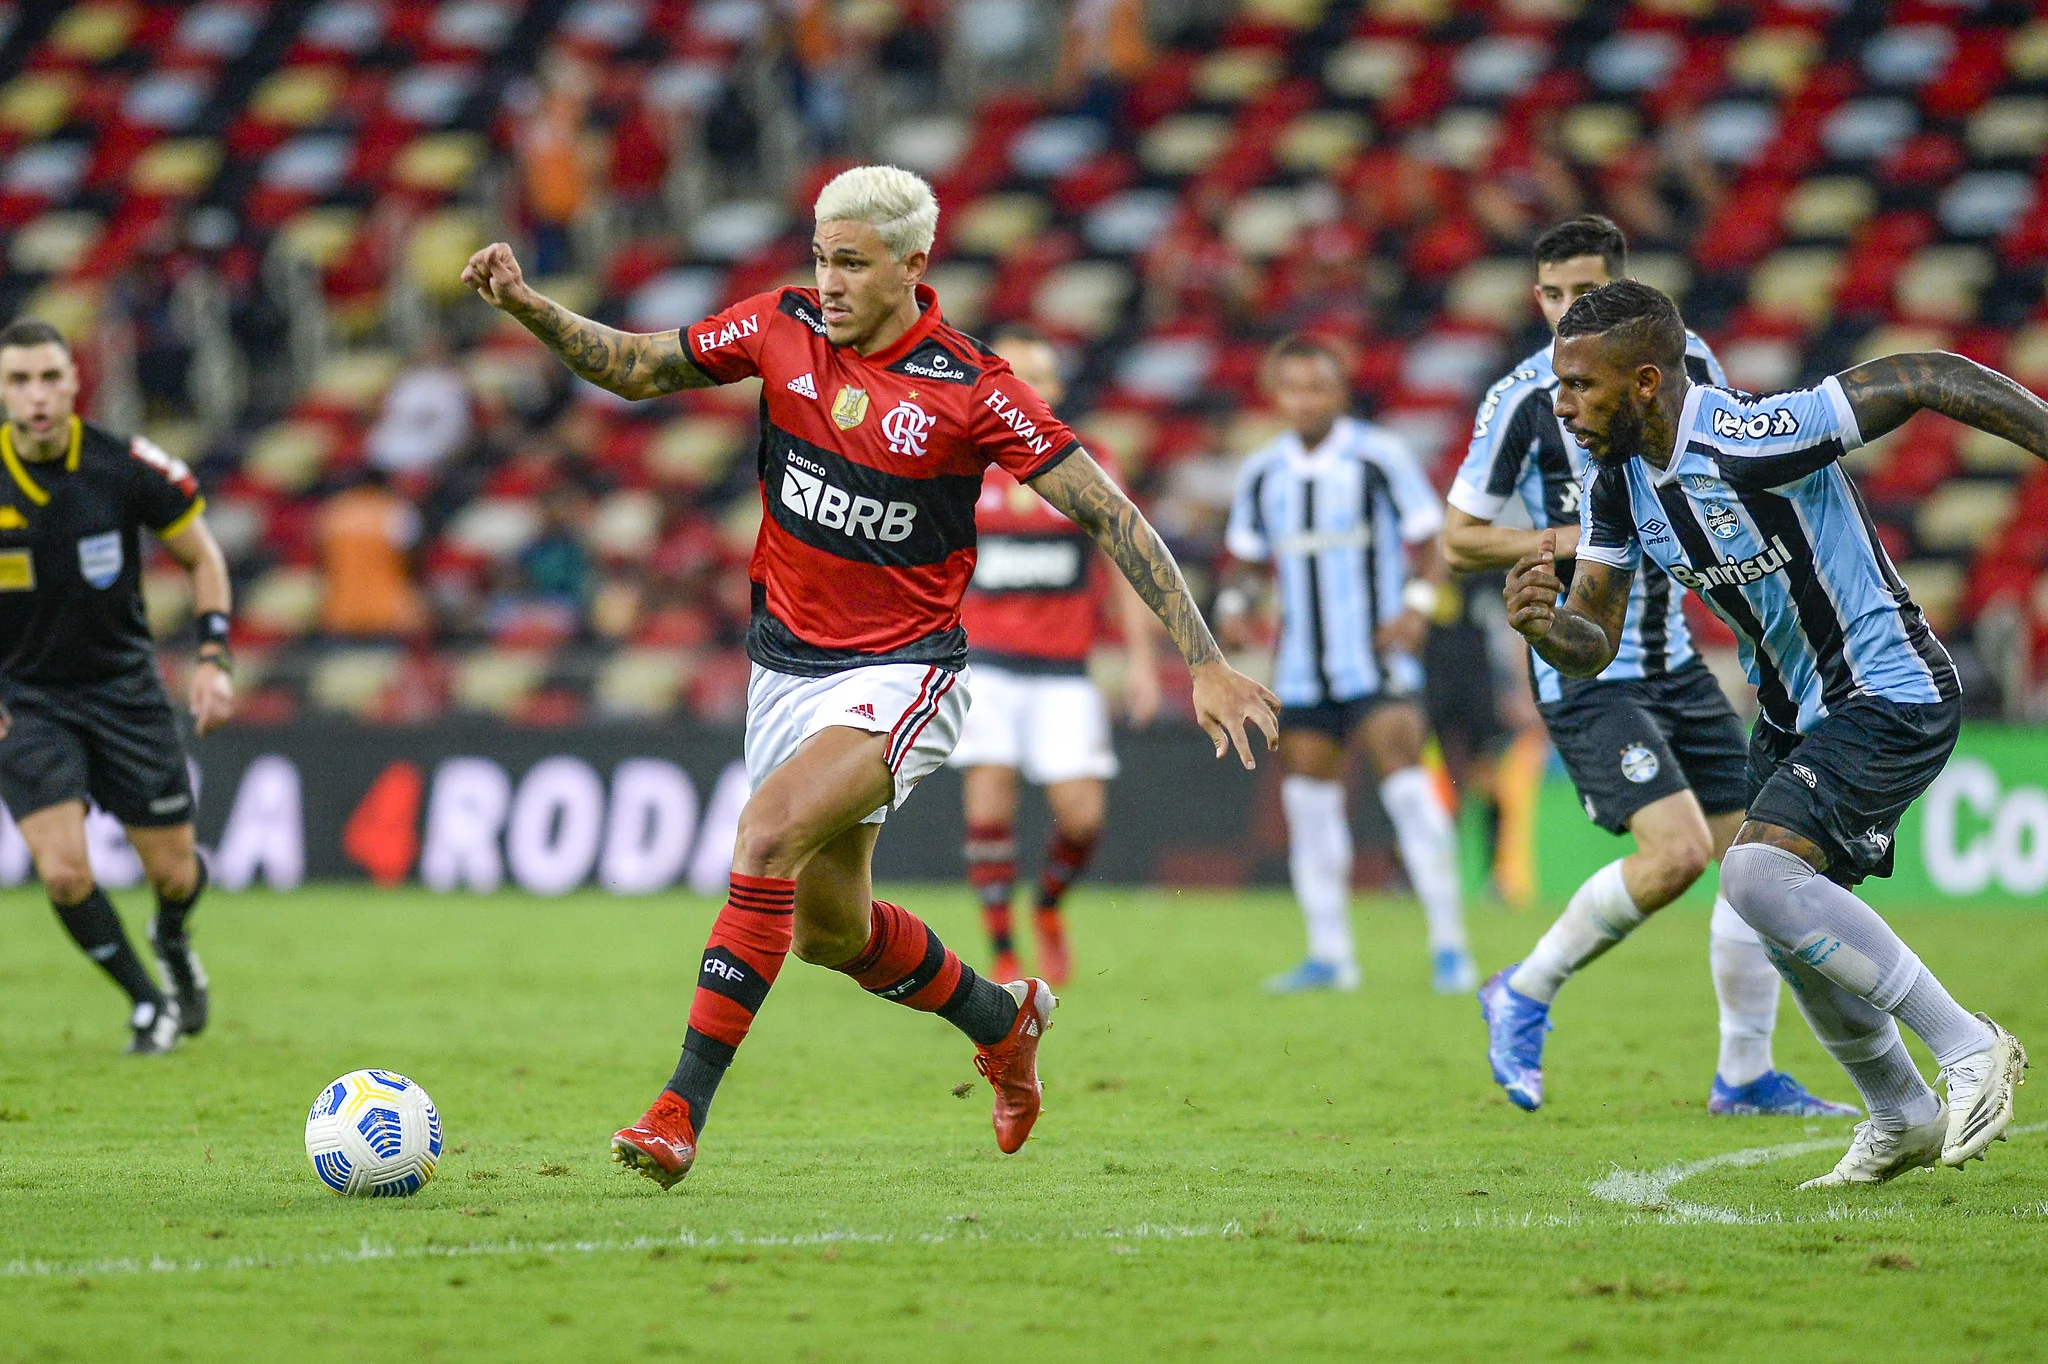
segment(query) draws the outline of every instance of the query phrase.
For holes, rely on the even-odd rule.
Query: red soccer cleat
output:
[[[1003,1040],[990,1046],[978,1046],[974,1065],[990,1082],[995,1091],[992,1122],[1000,1151],[1012,1155],[1024,1145],[1041,1111],[1041,1085],[1037,1077],[1035,1063],[1039,1044],[1058,1002],[1044,980],[1033,978],[1025,981],[1026,990],[1015,1021]]]
[[[1055,987],[1064,986],[1070,977],[1071,965],[1062,915],[1058,910],[1042,910],[1035,913],[1034,924],[1037,952],[1036,960],[1039,972],[1047,983]]]
[[[655,1181],[666,1191],[687,1176],[696,1156],[696,1137],[683,1099],[665,1089],[637,1123],[616,1133],[612,1139],[613,1160]]]
[[[996,954],[992,965],[986,977],[996,984],[1005,985],[1025,978],[1016,954],[1013,950],[1005,950]]]

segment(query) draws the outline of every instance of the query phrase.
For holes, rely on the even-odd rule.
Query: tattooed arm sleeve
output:
[[[536,293],[531,304],[511,313],[525,328],[558,354],[575,374],[628,400],[647,399],[682,390],[712,387],[716,381],[690,360],[678,331],[647,334],[623,332],[574,313]]]
[[[1109,556],[1158,618],[1191,667],[1221,659],[1220,650],[1196,607],[1177,564],[1167,546],[1135,506],[1104,473],[1086,451],[1077,449],[1049,470],[1027,481],[1045,500],[1085,530]]]
[[[1944,352],[1900,353],[1875,359],[1834,376],[1866,442],[1897,428],[1919,409],[1932,410],[2021,446],[2037,457],[2048,459],[2048,405],[2007,376],[1959,355]]]

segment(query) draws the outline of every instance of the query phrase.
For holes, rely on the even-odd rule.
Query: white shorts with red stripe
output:
[[[901,805],[918,782],[942,765],[957,742],[970,706],[966,674],[923,664],[881,664],[859,667],[822,677],[792,676],[753,664],[748,692],[745,758],[750,785],[756,789],[812,735],[831,726],[844,726],[889,736],[884,756],[894,776],[893,801],[866,817],[864,823],[882,823],[889,810]]]

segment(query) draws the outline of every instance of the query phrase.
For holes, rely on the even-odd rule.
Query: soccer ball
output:
[[[420,1085],[393,1071],[372,1069],[349,1072],[325,1087],[310,1109],[304,1138],[315,1175],[335,1193],[360,1197],[409,1196],[432,1179],[444,1144],[438,1111]]]

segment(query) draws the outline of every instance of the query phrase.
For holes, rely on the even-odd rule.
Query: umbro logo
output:
[[[861,703],[848,707],[847,713],[874,723],[876,718],[872,703]]]
[[[819,396],[812,374],[805,373],[790,381],[787,385],[789,390],[801,396],[816,400]]]
[[[1646,536],[1654,537],[1663,533],[1667,527],[1661,520],[1653,519],[1640,525],[1641,532]]]
[[[1811,789],[1817,789],[1817,779],[1815,774],[1812,770],[1801,764],[1794,763],[1789,766],[1795,776]]]

